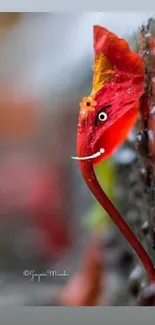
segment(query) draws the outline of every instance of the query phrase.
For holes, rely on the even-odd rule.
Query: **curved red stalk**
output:
[[[130,228],[117,210],[100,186],[96,177],[92,163],[89,161],[80,161],[79,164],[84,178],[89,188],[98,201],[106,211],[113,221],[118,227],[121,232],[125,237],[128,241],[137,254],[141,261],[148,275],[150,282],[154,282],[155,280],[155,269],[152,262],[147,253]]]

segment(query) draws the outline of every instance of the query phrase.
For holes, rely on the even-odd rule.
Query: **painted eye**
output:
[[[98,119],[101,121],[105,121],[107,118],[107,114],[105,112],[101,112],[100,114],[99,112]]]

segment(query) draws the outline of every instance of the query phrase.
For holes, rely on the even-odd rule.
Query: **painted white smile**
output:
[[[73,159],[80,160],[84,160],[93,159],[98,157],[102,155],[105,151],[104,147],[103,149],[102,147],[98,152],[92,155],[83,157],[70,157]]]

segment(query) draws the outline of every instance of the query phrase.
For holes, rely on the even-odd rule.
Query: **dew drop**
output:
[[[143,275],[143,271],[141,267],[140,266],[136,266],[135,268],[131,273],[129,277],[130,280],[140,279]]]
[[[153,133],[150,129],[148,132],[149,138],[152,143],[154,142],[154,138]]]
[[[146,38],[150,37],[151,35],[150,31],[149,33],[148,31],[145,35]]]
[[[142,140],[142,135],[141,134],[137,134],[136,138],[138,142],[141,142]]]
[[[150,113],[151,113],[151,115],[155,114],[155,105],[153,105]]]
[[[155,77],[153,77],[152,80],[153,83],[155,83]]]
[[[148,227],[149,229],[148,222],[149,221],[146,221],[142,224],[141,229],[142,233],[145,235],[149,234],[148,233],[148,229],[149,231]]]
[[[128,139],[129,141],[133,142],[135,139],[135,135],[133,131],[129,134]]]
[[[143,53],[143,55],[148,55],[149,53],[149,51],[148,50],[144,50]]]

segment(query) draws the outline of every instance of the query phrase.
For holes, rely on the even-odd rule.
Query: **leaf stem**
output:
[[[155,281],[155,271],[154,266],[149,256],[142,245],[136,237],[121,215],[117,210],[113,204],[105,193],[102,189],[96,177],[92,163],[89,161],[83,161],[85,162],[80,161],[79,163],[84,178],[89,188],[95,197],[102,206],[106,211],[113,221],[117,226],[121,232],[125,237],[132,247],[140,259],[148,275],[148,277],[151,283]]]

